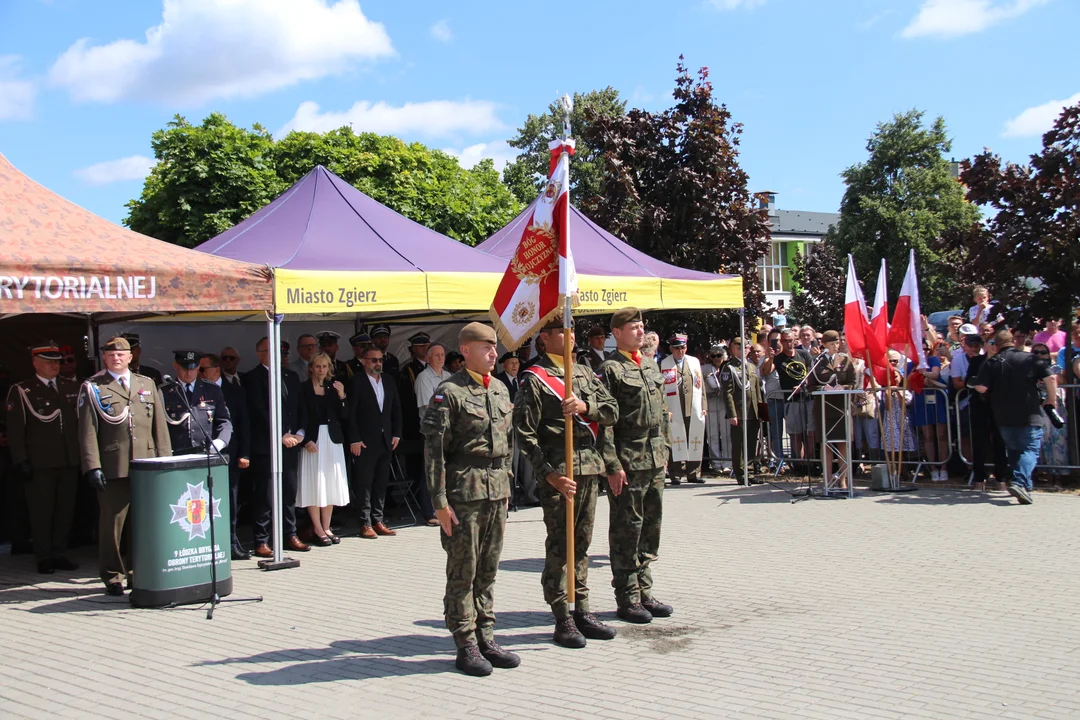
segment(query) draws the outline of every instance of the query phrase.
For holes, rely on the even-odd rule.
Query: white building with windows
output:
[[[776,193],[767,192],[771,234],[770,251],[759,260],[758,266],[767,302],[775,308],[790,309],[792,293],[792,270],[796,253],[807,255],[824,239],[830,227],[839,221],[839,213],[781,210],[776,208]]]

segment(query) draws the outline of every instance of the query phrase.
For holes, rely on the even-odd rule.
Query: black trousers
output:
[[[353,456],[354,470],[354,485],[351,504],[355,507],[354,511],[358,520],[362,526],[371,526],[382,522],[389,478],[392,453],[389,448],[380,445],[364,448],[359,456]]]
[[[973,400],[970,405],[972,457],[973,482],[980,483],[986,481],[986,462],[992,455],[995,475],[999,482],[1006,482],[1012,477],[1004,443],[990,409],[984,406],[977,406]]]
[[[273,481],[269,455],[254,455],[251,459],[250,471],[253,475],[255,486],[254,540],[256,544],[269,543],[271,532],[273,505]],[[299,446],[292,448],[283,448],[282,487],[282,520],[283,538],[287,538],[296,534],[295,505],[298,487]],[[233,485],[230,481],[230,492]]]
[[[24,486],[30,511],[30,519],[35,553],[38,560],[47,560],[64,557],[68,544],[68,536],[74,515],[79,472],[77,467],[62,467],[64,468],[34,469],[32,481]]]
[[[237,533],[237,524],[240,500],[240,488],[242,479],[241,476],[243,472],[238,466],[236,460],[232,459],[230,463],[228,472],[229,477],[230,513],[231,543],[234,547],[240,545]]]

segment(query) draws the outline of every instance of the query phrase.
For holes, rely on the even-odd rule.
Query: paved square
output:
[[[444,559],[435,529],[419,526],[373,542],[346,538],[341,545],[300,554],[301,568],[267,574],[244,562],[234,565],[236,596],[263,595],[263,604],[223,604],[211,623],[199,609],[134,610],[123,600],[104,597],[88,554],[77,577],[40,582],[28,557],[0,557],[0,632],[5,656],[0,664],[0,717],[305,718],[409,717],[556,718],[1080,718],[1080,622],[1077,618],[1080,497],[1038,494],[1034,506],[1020,507],[1003,493],[986,495],[932,488],[905,495],[864,494],[853,500],[816,500],[791,506],[786,495],[767,486],[744,489],[716,482],[667,490],[661,557],[655,568],[657,595],[677,608],[674,617],[633,628],[615,619],[607,560],[607,499],[600,498],[590,577],[594,612],[618,625],[619,638],[572,652],[550,643],[552,624],[539,587],[544,527],[539,508],[512,513],[496,591],[499,642],[523,655],[522,667],[479,680],[453,670],[453,645],[440,618]]]

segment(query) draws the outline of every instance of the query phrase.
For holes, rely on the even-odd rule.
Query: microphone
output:
[[[177,384],[177,381],[170,375],[165,374],[162,378],[162,386],[169,386]]]

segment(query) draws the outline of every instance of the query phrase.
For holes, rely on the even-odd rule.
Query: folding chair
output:
[[[405,509],[400,514],[401,523],[389,526],[394,529],[416,525],[419,512],[419,501],[414,490],[412,481],[402,469],[398,457],[395,453],[391,458],[390,467],[391,476],[387,486],[388,496],[394,498],[396,505]],[[410,517],[410,522],[405,522],[406,514]]]

